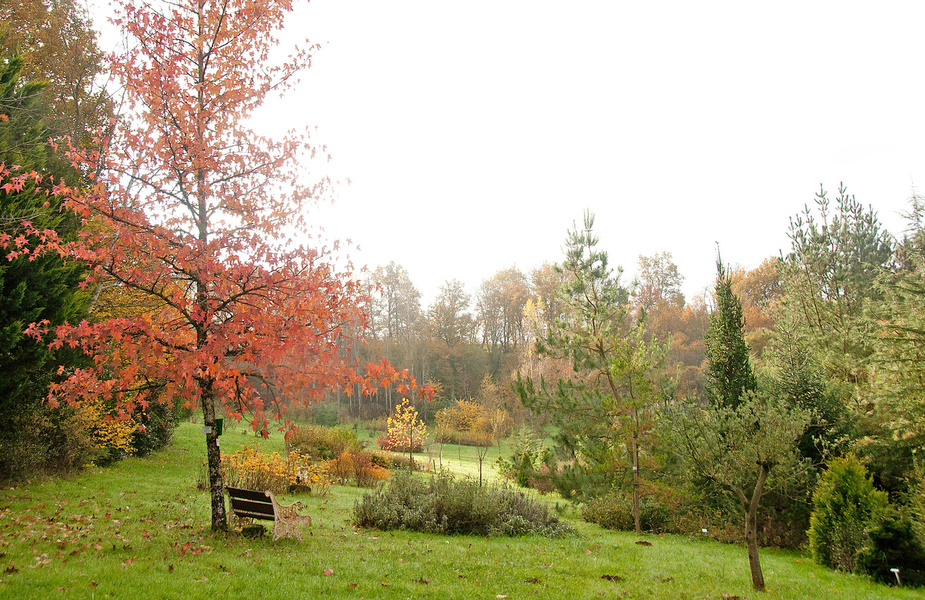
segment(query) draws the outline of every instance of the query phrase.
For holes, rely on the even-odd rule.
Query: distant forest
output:
[[[469,290],[457,279],[446,279],[431,306],[421,306],[421,294],[405,267],[392,262],[376,267],[369,276],[373,291],[367,344],[352,350],[361,361],[387,360],[410,371],[418,380],[436,385],[438,406],[460,399],[477,399],[483,386],[490,385],[518,415],[518,401],[509,384],[518,372],[528,375],[554,375],[550,365],[538,364],[534,346],[564,314],[560,291],[568,276],[555,264],[547,264],[526,273],[513,266],[487,277],[477,290]],[[919,230],[918,201],[913,201],[908,237],[899,238],[884,230],[872,208],[865,208],[844,190],[833,202],[822,192],[814,208],[793,217],[789,233],[793,246],[785,257],[770,256],[752,271],[735,265],[735,256],[727,267],[733,291],[742,303],[746,339],[754,362],[759,365],[778,324],[798,322],[820,353],[833,353],[836,333],[846,338],[861,335],[860,319],[867,303],[884,298],[875,285],[880,278],[914,268],[909,259]],[[684,278],[668,252],[638,257],[633,280],[618,272],[633,319],[644,319],[647,337],[671,348],[663,370],[675,397],[701,399],[704,391],[705,337],[716,302],[711,292],[688,298],[682,293]],[[371,397],[336,395],[332,397],[346,418],[368,419],[388,414],[396,399],[387,389]],[[830,376],[854,382],[868,379],[869,373],[847,375],[834,358],[829,355],[825,363],[834,362]],[[858,347],[842,339],[842,345],[868,357],[873,350],[869,343],[858,341]]]

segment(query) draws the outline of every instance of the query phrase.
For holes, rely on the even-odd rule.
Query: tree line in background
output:
[[[0,368],[0,479],[73,469],[166,444],[181,399],[214,421],[216,407],[265,431],[271,416],[300,415],[299,399],[319,402],[306,411],[317,423],[396,422],[413,413],[406,442],[386,433],[384,442],[411,453],[425,431],[415,429],[417,414],[433,426],[438,443],[465,441],[482,448],[512,433],[501,469],[518,482],[580,502],[585,518],[611,527],[677,532],[706,529],[719,538],[745,537],[754,586],[764,589],[758,545],[809,546],[818,562],[888,580],[898,566],[911,582],[922,581],[925,504],[920,452],[925,440],[925,360],[925,201],[912,195],[905,231],[894,235],[842,186],[833,196],[823,190],[789,223],[790,250],[751,270],[729,267],[718,254],[714,292],[687,300],[681,292],[682,276],[669,253],[638,257],[635,281],[627,281],[599,247],[592,214],[568,231],[563,260],[525,273],[514,267],[497,272],[472,291],[450,278],[427,308],[406,269],[394,263],[377,267],[365,283],[334,272],[318,253],[292,255],[262,244],[302,201],[324,187],[307,189],[297,203],[258,215],[241,193],[280,182],[247,179],[266,166],[246,167],[252,156],[292,161],[295,145],[267,147],[237,128],[236,116],[260,102],[246,83],[232,95],[221,87],[250,68],[233,55],[218,78],[200,62],[189,98],[208,90],[216,102],[242,102],[241,112],[160,102],[175,72],[138,72],[176,57],[128,2],[124,8],[135,20],[130,28],[162,61],[136,57],[110,63],[135,108],[119,107],[100,85],[105,63],[86,14],[71,0],[33,0],[0,7],[0,209]],[[223,12],[214,20],[193,2],[186,16],[225,35]],[[114,116],[121,112],[148,126],[113,134]],[[16,174],[47,173],[65,193],[49,194],[39,181]],[[266,33],[248,28],[229,35],[227,47]],[[434,391],[433,400],[407,399],[419,381]],[[53,411],[46,392],[50,387],[73,402]],[[255,143],[239,156],[221,136]],[[70,136],[70,154],[60,153],[46,140]],[[138,206],[179,199],[168,214]],[[110,195],[87,193],[108,175]],[[221,477],[210,481],[215,509],[221,497]],[[267,16],[247,5],[238,16],[259,20]],[[55,252],[30,253],[53,237]],[[194,30],[179,20],[176,39]],[[139,193],[125,177],[155,190]],[[86,159],[105,150],[108,163]],[[84,213],[61,210],[83,201]],[[102,146],[112,135],[124,146]],[[182,124],[164,118],[194,115]],[[290,376],[306,365],[311,376]]]
[[[421,306],[422,295],[405,268],[394,262],[372,269],[369,283],[380,290],[371,303],[369,339],[364,346],[353,351],[365,358],[388,357],[391,362],[407,366],[418,379],[434,383],[444,404],[477,397],[486,378],[492,382],[505,402],[526,418],[510,385],[518,374],[550,377],[568,371],[568,365],[539,357],[535,347],[567,309],[561,291],[572,276],[557,264],[546,264],[527,273],[513,267],[496,272],[471,294],[459,280],[451,279],[442,284],[431,306]],[[645,339],[670,340],[663,369],[680,395],[699,396],[704,392],[705,338],[714,299],[704,294],[687,301],[680,289],[684,280],[668,252],[638,258],[636,282],[623,282],[621,309],[645,319]],[[734,290],[748,298],[744,308],[748,318],[746,336],[759,354],[765,345],[771,323],[769,309],[780,287],[776,258],[770,258],[752,272],[739,268],[730,271]],[[342,396],[333,398],[346,418],[370,419],[389,413],[396,400],[386,389],[372,397]]]

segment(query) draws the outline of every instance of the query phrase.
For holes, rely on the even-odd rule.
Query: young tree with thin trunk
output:
[[[762,497],[774,488],[788,484],[794,476],[810,467],[809,461],[802,459],[797,443],[809,425],[812,414],[810,410],[790,402],[783,396],[758,392],[758,383],[750,364],[748,346],[745,341],[741,302],[732,291],[731,278],[717,255],[716,310],[710,318],[710,328],[706,337],[708,362],[706,384],[708,400],[705,407],[680,405],[665,413],[661,422],[666,448],[670,448],[680,456],[692,481],[707,482],[733,496],[739,503],[745,517],[745,537],[753,586],[762,592],[765,588],[757,547],[757,512]],[[772,469],[777,477],[770,479]]]
[[[104,280],[158,299],[162,310],[98,322],[58,326],[53,345],[78,348],[94,359],[91,367],[72,371],[66,380],[50,388],[49,403],[99,397],[114,400],[127,413],[152,401],[200,406],[205,427],[213,529],[227,528],[216,420],[222,408],[233,419],[249,413],[253,429],[267,434],[270,415],[280,416],[285,402],[320,400],[329,389],[372,391],[379,384],[401,382],[399,394],[416,385],[386,363],[370,366],[361,374],[347,351],[355,334],[367,325],[367,291],[349,271],[335,271],[330,250],[300,246],[282,234],[303,231],[305,209],[328,192],[329,181],[304,182],[306,167],[314,149],[303,136],[291,134],[278,141],[258,136],[245,123],[270,93],[283,93],[309,63],[309,51],[299,50],[278,65],[269,61],[275,38],[292,6],[290,0],[178,0],[168,3],[120,2],[115,21],[133,43],[125,53],[110,60],[110,70],[122,83],[128,107],[113,138],[101,141],[103,150],[92,155],[72,153],[73,160],[98,177],[79,189],[56,184],[50,190],[85,220],[100,223],[75,243],[59,243],[52,232],[37,232],[46,243],[37,249],[13,244],[18,252],[55,250],[87,263],[94,271],[87,285]],[[30,328],[36,336],[45,335],[43,322]]]
[[[645,320],[631,320],[628,309],[629,293],[609,266],[607,253],[597,247],[599,239],[593,232],[594,216],[586,212],[583,228],[570,231],[566,243],[566,257],[562,265],[566,282],[560,290],[559,301],[563,316],[556,320],[545,338],[537,342],[537,354],[566,360],[572,364],[572,373],[551,386],[541,379],[538,386],[531,378],[518,378],[514,384],[525,406],[536,412],[547,412],[557,427],[560,449],[574,458],[572,469],[577,478],[587,478],[579,493],[590,494],[610,489],[616,478],[612,464],[621,461],[624,447],[632,475],[634,523],[637,533],[641,532],[640,501],[640,464],[641,446],[650,427],[652,410],[658,399],[656,380],[665,354],[656,340],[645,341]]]
[[[801,457],[796,444],[810,423],[811,413],[782,399],[759,393],[750,393],[743,396],[737,406],[716,405],[691,407],[677,406],[664,412],[661,422],[664,445],[678,454],[691,480],[707,481],[733,496],[740,505],[745,523],[745,538],[753,586],[756,590],[765,591],[765,584],[757,546],[757,516],[761,498],[770,491],[786,487],[810,467],[809,461]]]

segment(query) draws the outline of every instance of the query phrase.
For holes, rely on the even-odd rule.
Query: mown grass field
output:
[[[150,458],[126,460],[108,469],[92,469],[78,476],[0,490],[0,599],[85,598],[262,598],[266,599],[339,598],[577,599],[582,598],[672,599],[733,598],[815,599],[820,598],[925,598],[925,592],[873,584],[865,578],[824,570],[796,552],[763,550],[762,559],[769,591],[763,594],[752,591],[744,548],[681,536],[644,536],[608,531],[572,518],[580,534],[566,539],[446,537],[406,532],[367,531],[352,526],[351,512],[364,490],[333,486],[325,497],[289,496],[284,501],[302,500],[314,522],[301,543],[293,539],[247,538],[234,534],[214,534],[210,531],[208,496],[195,488],[205,451],[198,425],[186,423],[179,428],[172,447]],[[282,440],[278,434],[264,441],[231,429],[221,439],[223,450],[232,451],[242,444],[282,451]],[[463,461],[455,446],[444,446],[443,466],[451,469],[455,460],[471,475],[473,449],[463,449]],[[497,447],[486,457],[485,465],[492,470]]]

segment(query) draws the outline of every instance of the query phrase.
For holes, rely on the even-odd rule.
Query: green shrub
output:
[[[417,459],[412,462],[411,457],[406,454],[401,453],[399,454],[393,454],[389,455],[390,468],[396,470],[430,472],[431,470],[431,462],[428,460]]]
[[[916,464],[915,469],[914,476],[906,502],[909,508],[912,525],[913,530],[921,544],[925,547],[925,469],[923,469],[921,464]]]
[[[165,404],[159,403],[150,403],[146,411],[137,413],[136,419],[143,428],[138,428],[132,433],[131,446],[136,456],[145,456],[153,452],[164,448],[169,444],[178,420],[179,407],[169,407]]]
[[[668,487],[645,482],[641,491],[640,504],[641,529],[657,533],[689,533],[698,529],[700,524],[696,508],[691,500],[683,494]],[[582,516],[586,521],[598,524],[606,528],[625,531],[635,531],[632,507],[632,493],[624,490],[614,490],[610,494],[591,499],[582,506]]]
[[[828,470],[821,476],[813,495],[813,507],[808,534],[809,548],[815,562],[828,567],[851,572],[855,570],[857,553],[867,542],[866,529],[887,505],[886,493],[875,490],[871,479],[866,476],[865,468],[853,454],[830,461]]]
[[[375,492],[364,495],[363,500],[355,505],[354,514],[357,525],[385,530],[403,529],[440,534],[506,535],[511,536],[529,534],[557,537],[574,533],[573,528],[543,506],[521,492],[505,488],[480,486],[473,479],[457,480],[445,472],[425,481],[407,472],[400,472],[395,474],[389,485]]]
[[[534,474],[534,465],[535,457],[527,452],[523,452],[513,471],[517,484],[522,487],[529,487],[531,478]]]
[[[911,513],[912,529],[922,545],[925,546],[925,475],[923,475],[921,467],[916,466],[916,482],[912,488],[912,492],[909,496],[909,509]]]
[[[370,456],[370,461],[375,465],[381,467],[385,469],[390,469],[392,465],[392,461],[389,454],[384,452],[374,451],[369,451],[366,453]]]
[[[896,579],[891,569],[898,567],[902,585],[921,586],[925,585],[925,550],[914,532],[911,519],[893,507],[889,507],[877,521],[867,529],[868,544],[857,553],[857,571],[871,576],[876,581],[888,584],[895,583]]]
[[[316,426],[331,428],[339,426],[339,420],[337,406],[331,403],[321,403],[314,406],[312,412],[312,421]]]
[[[536,473],[536,466],[540,459],[540,442],[536,435],[530,428],[520,427],[511,437],[508,444],[511,454],[509,460],[500,455],[496,463],[501,475],[514,480],[520,487],[530,487],[530,483]]]
[[[51,424],[48,418],[37,413],[22,415],[8,421],[6,429],[0,431],[0,481],[13,481],[28,480],[47,473],[51,456],[51,449],[46,434]]]
[[[349,429],[317,426],[306,426],[300,428],[292,435],[287,443],[287,451],[296,450],[308,456],[313,460],[333,460],[346,452],[351,453],[358,453],[362,449],[354,431]]]
[[[101,446],[79,417],[73,407],[63,406],[53,410],[42,408],[24,412],[5,421],[6,428],[0,432],[0,480],[20,481],[79,470],[93,463],[111,462],[112,451]]]

